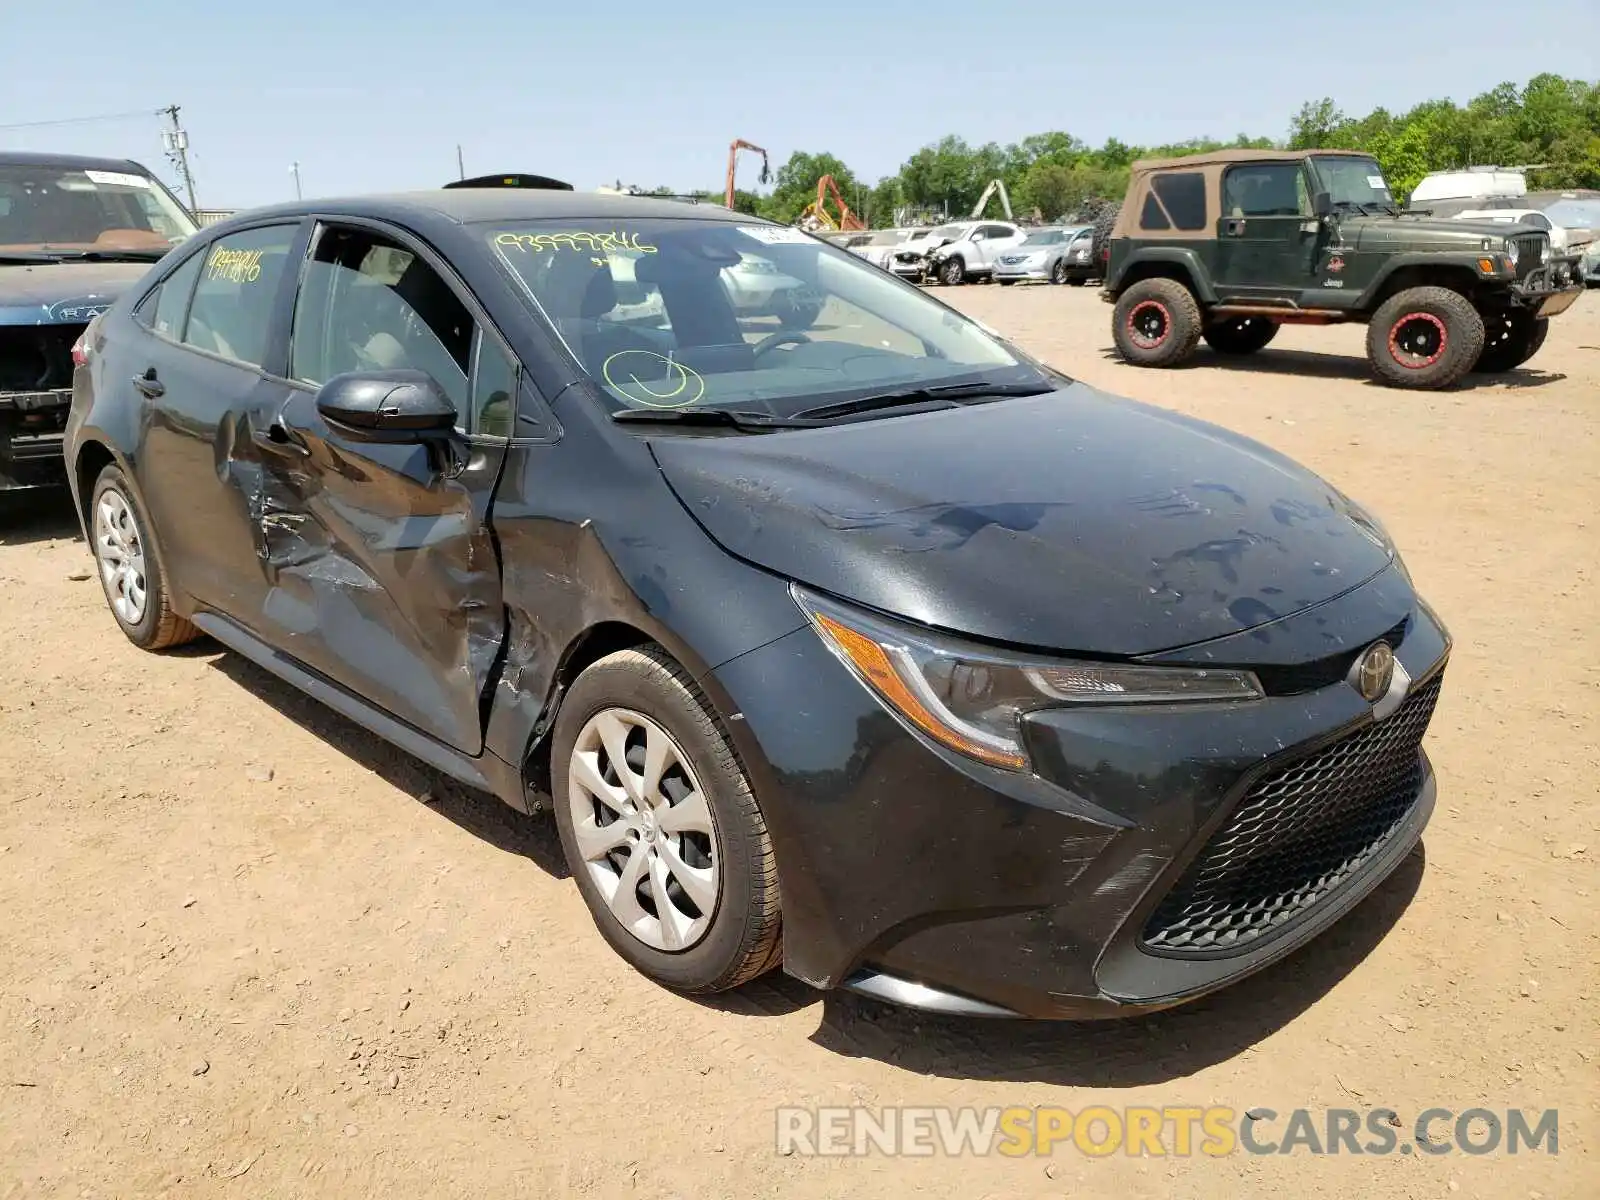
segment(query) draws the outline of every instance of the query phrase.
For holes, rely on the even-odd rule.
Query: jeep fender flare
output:
[[[1402,272],[1438,273],[1469,280],[1480,286],[1509,289],[1511,281],[1481,274],[1477,266],[1477,261],[1492,252],[1418,252],[1401,253],[1390,258],[1355,300],[1351,307],[1369,313],[1393,289],[1391,285],[1395,276]]]
[[[1182,247],[1147,247],[1138,250],[1116,267],[1113,274],[1105,283],[1105,290],[1115,295],[1131,282],[1129,278],[1141,265],[1154,264],[1177,266],[1188,278],[1187,284],[1202,304],[1214,304],[1218,299],[1210,277],[1199,256],[1194,250]]]

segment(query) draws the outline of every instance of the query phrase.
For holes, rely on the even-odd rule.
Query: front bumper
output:
[[[1370,706],[1343,680],[1246,704],[1052,710],[1029,718],[1027,735],[1037,774],[1016,775],[963,760],[909,731],[885,711],[805,628],[725,665],[715,675],[742,715],[734,724],[774,841],[784,895],[786,971],[819,987],[850,987],[895,1001],[947,1012],[1073,1019],[1134,1015],[1194,999],[1262,968],[1316,937],[1384,880],[1414,847],[1433,809],[1433,773],[1418,745],[1389,746],[1386,770],[1405,769],[1405,793],[1388,797],[1381,835],[1316,898],[1247,937],[1173,937],[1173,897],[1194,898],[1184,872],[1210,862],[1218,845],[1291,771],[1322,771],[1400,720],[1400,712],[1375,723]],[[1416,699],[1439,681],[1449,649],[1448,635],[1394,570],[1321,608],[1345,610],[1303,625],[1341,628],[1349,655],[1404,623],[1396,649]],[[1249,882],[1256,867],[1282,872],[1281,846],[1269,838],[1247,854],[1240,879]],[[1432,698],[1409,726],[1419,744]]]
[[[1048,281],[1051,273],[1050,267],[1043,264],[1013,264],[997,263],[993,270],[994,278],[1018,281]]]
[[[1565,312],[1586,289],[1577,256],[1555,258],[1530,271],[1511,287],[1512,294],[1520,306],[1533,309],[1537,318],[1549,318]]]
[[[67,482],[63,454],[63,434],[73,394],[69,388],[42,391],[0,392],[0,491],[37,487],[57,487]]]

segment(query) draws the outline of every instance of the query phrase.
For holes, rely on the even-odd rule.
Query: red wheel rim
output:
[[[1423,369],[1436,363],[1443,355],[1448,345],[1448,334],[1444,322],[1432,313],[1412,312],[1401,317],[1392,325],[1388,338],[1388,347],[1392,360],[1403,368],[1413,370]]]
[[[1135,305],[1129,312],[1126,323],[1129,339],[1137,346],[1144,349],[1153,349],[1162,344],[1170,332],[1172,324],[1170,312],[1164,304],[1155,300],[1144,300]]]

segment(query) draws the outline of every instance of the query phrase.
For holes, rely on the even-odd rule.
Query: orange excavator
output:
[[[846,204],[832,174],[820,177],[817,186],[817,199],[805,207],[798,223],[801,228],[814,232],[818,229],[852,232],[865,230],[867,226]],[[836,219],[827,211],[826,200],[830,194],[838,210],[839,215]]]
[[[764,184],[771,180],[767,152],[762,148],[742,139],[736,139],[730,145],[727,168],[725,206],[732,211],[735,201],[735,179],[738,156],[741,149],[760,154],[762,163],[758,181]]]

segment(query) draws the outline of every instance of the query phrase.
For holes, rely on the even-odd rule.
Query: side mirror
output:
[[[450,436],[454,431],[458,415],[453,404],[430,374],[413,370],[352,372],[329,379],[316,394],[317,412],[332,427],[356,440],[392,443],[418,443]]]
[[[1326,217],[1334,211],[1330,193],[1323,191],[1318,191],[1313,198],[1314,214],[1319,217]]]

